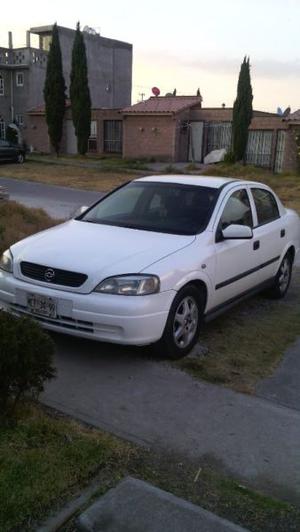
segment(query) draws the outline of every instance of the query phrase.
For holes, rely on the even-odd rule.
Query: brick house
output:
[[[202,98],[195,96],[171,96],[169,97],[152,97],[147,100],[123,109],[123,157],[130,158],[154,158],[171,162],[184,161],[191,161],[202,162],[206,154],[215,149],[225,148],[229,150],[231,142],[232,108],[202,108]],[[277,172],[295,170],[297,166],[297,152],[295,142],[295,130],[300,124],[300,111],[289,116],[285,119],[277,114],[253,110],[253,117],[249,130],[249,135],[246,159],[248,163],[272,169]]]

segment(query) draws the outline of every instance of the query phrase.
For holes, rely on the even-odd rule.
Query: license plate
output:
[[[34,294],[27,294],[27,306],[29,311],[33,314],[51,318],[57,318],[57,305],[55,300],[50,297],[42,296]]]

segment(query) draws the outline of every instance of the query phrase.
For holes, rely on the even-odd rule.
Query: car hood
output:
[[[101,281],[107,277],[114,275],[130,273],[138,273],[154,263],[192,243],[195,238],[194,236],[174,235],[103,225],[72,220],[65,223],[27,238],[19,242],[11,247],[14,259],[14,275],[19,278],[29,280],[22,275],[20,268],[20,262],[25,261],[60,269],[87,274],[89,279],[75,291],[87,293],[92,290]],[[60,287],[50,283],[53,288],[68,290],[68,287]],[[39,284],[46,284],[38,281],[33,282]]]

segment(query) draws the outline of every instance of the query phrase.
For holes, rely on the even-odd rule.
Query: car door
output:
[[[259,265],[259,260],[254,239],[223,240],[222,235],[222,229],[232,224],[236,224],[245,225],[253,228],[253,208],[251,204],[248,192],[246,187],[239,187],[227,194],[217,217],[215,225],[215,269],[214,298],[213,305],[216,307],[226,302],[233,300],[242,294],[250,290],[258,284],[259,280],[257,269]]]
[[[260,267],[259,273],[260,283],[269,280],[276,275],[279,265],[281,255],[287,240],[287,227],[285,227],[285,215],[281,216],[276,198],[269,189],[258,186],[251,186],[250,190],[256,210],[256,225],[254,230],[256,240],[259,245]]]

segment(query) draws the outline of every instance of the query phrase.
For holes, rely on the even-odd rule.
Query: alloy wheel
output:
[[[199,318],[198,306],[194,298],[190,296],[187,296],[180,302],[176,310],[174,318],[173,327],[173,335],[174,341],[177,346],[182,349],[186,348],[193,340],[197,330]]]

